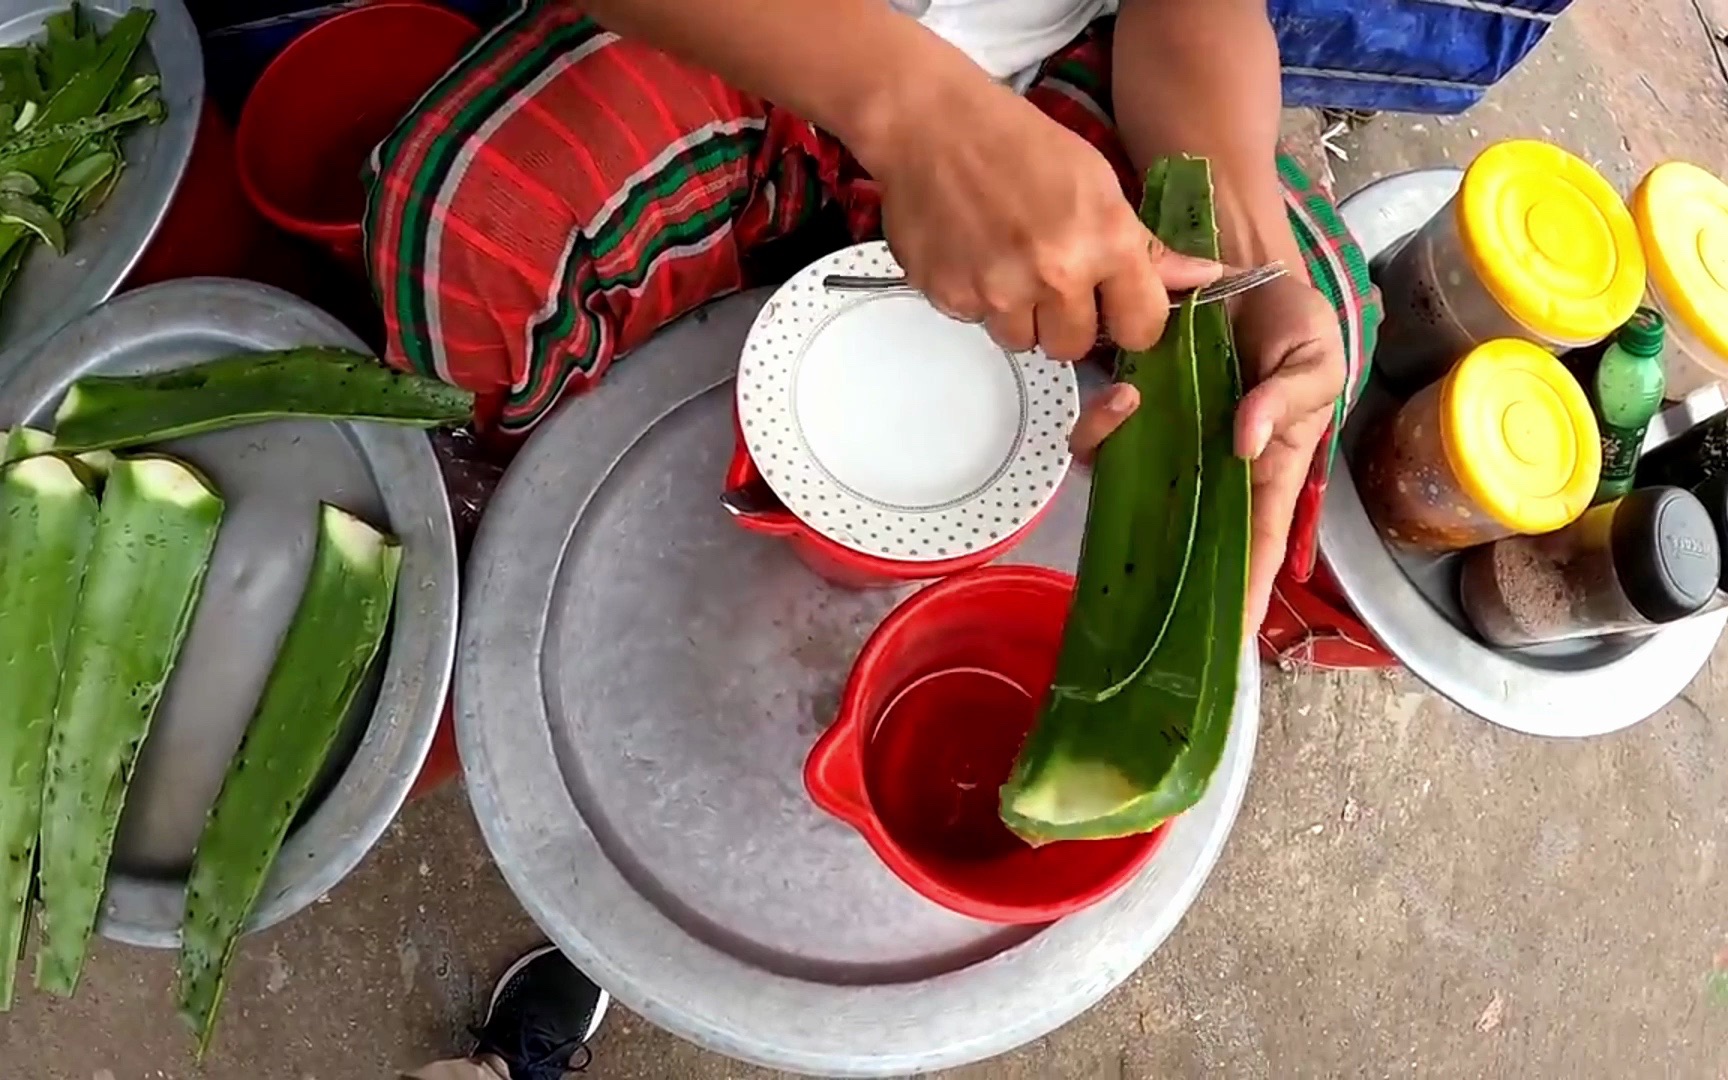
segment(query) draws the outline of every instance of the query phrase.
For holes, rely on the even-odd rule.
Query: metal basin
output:
[[[1374,377],[1344,428],[1341,451],[1345,463],[1333,471],[1325,500],[1319,538],[1320,550],[1349,602],[1367,626],[1412,673],[1459,706],[1501,726],[1534,735],[1582,738],[1620,730],[1654,714],[1685,689],[1709,658],[1728,621],[1728,609],[1679,621],[1646,636],[1590,639],[1521,650],[1492,649],[1474,635],[1458,601],[1459,556],[1399,553],[1384,544],[1366,512],[1351,474],[1359,438],[1376,420],[1397,410],[1401,400]],[[1340,212],[1373,266],[1444,206],[1461,181],[1459,169],[1422,169],[1379,180],[1341,202]],[[1679,433],[1697,419],[1679,406],[1652,423],[1645,450]]]
[[[196,28],[181,0],[82,0],[87,13],[104,28],[129,8],[148,5],[157,12],[135,66],[161,75],[160,96],[167,110],[166,120],[156,126],[135,126],[121,139],[126,168],[112,194],[96,213],[70,230],[67,253],[60,257],[38,244],[26,258],[15,281],[0,299],[0,379],[58,329],[112,296],[156,233],[180,182],[191,154],[204,94],[203,58]],[[0,45],[15,45],[41,35],[44,18],[67,9],[66,0],[0,0]]]
[[[178,945],[185,876],[206,815],[254,707],[304,583],[312,552],[317,502],[333,502],[397,534],[404,554],[394,620],[384,658],[357,702],[319,782],[277,861],[248,929],[262,929],[292,915],[326,893],[361,861],[399,810],[428,752],[449,686],[456,632],[457,568],[448,499],[429,441],[422,432],[376,424],[286,420],[168,442],[160,448],[202,468],[224,495],[227,509],[200,605],[133,778],[115,850],[100,931],[128,944],[166,948]],[[0,426],[23,422],[47,429],[65,389],[81,375],[169,370],[230,353],[316,344],[364,347],[334,319],[280,290],[248,282],[205,278],[171,282],[128,293],[66,327],[0,384]]]

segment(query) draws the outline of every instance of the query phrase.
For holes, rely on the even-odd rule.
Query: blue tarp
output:
[[[1289,106],[1320,106],[1449,114],[1466,110],[1528,54],[1571,0],[1271,0],[1270,6],[1284,68],[1284,100]]]

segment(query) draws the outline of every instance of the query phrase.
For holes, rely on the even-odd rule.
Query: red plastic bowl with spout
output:
[[[978,858],[941,857],[902,841],[885,825],[866,775],[866,760],[880,721],[906,688],[935,673],[964,669],[984,671],[1016,684],[1036,703],[1048,692],[1074,587],[1072,576],[1041,567],[1000,565],[959,574],[919,591],[891,612],[865,643],[848,678],[837,720],[812,749],[804,769],[805,786],[816,805],[856,829],[891,871],[925,898],[960,914],[995,923],[1041,925],[1099,903],[1133,878],[1154,854],[1167,829],[1117,839],[1055,842],[1035,847],[1020,842]],[[989,791],[1007,779],[1005,771]]]

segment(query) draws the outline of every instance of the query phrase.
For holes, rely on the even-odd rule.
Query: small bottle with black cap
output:
[[[1715,597],[1722,582],[1722,546],[1710,514],[1697,496],[1679,487],[1638,488],[1622,498],[1592,508],[1572,524],[1551,534],[1511,537],[1468,552],[1461,577],[1461,604],[1477,632],[1491,645],[1516,648],[1572,639],[1649,630],[1697,613]]]
[[[1694,495],[1699,499],[1716,530],[1718,540],[1724,553],[1728,553],[1728,473],[1720,473],[1705,480],[1691,489]],[[1718,583],[1716,593],[1700,610],[1706,612],[1728,607],[1728,556],[1722,560],[1722,575]]]

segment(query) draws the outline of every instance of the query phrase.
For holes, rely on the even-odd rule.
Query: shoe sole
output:
[[[515,976],[530,963],[543,956],[558,951],[557,945],[547,944],[528,952],[513,963],[498,979],[492,991],[483,1025],[490,1023],[497,1004],[504,989]],[[592,1039],[600,1026],[609,1008],[611,998],[608,992],[596,984],[599,996],[592,1016],[583,1038],[584,1044]]]

